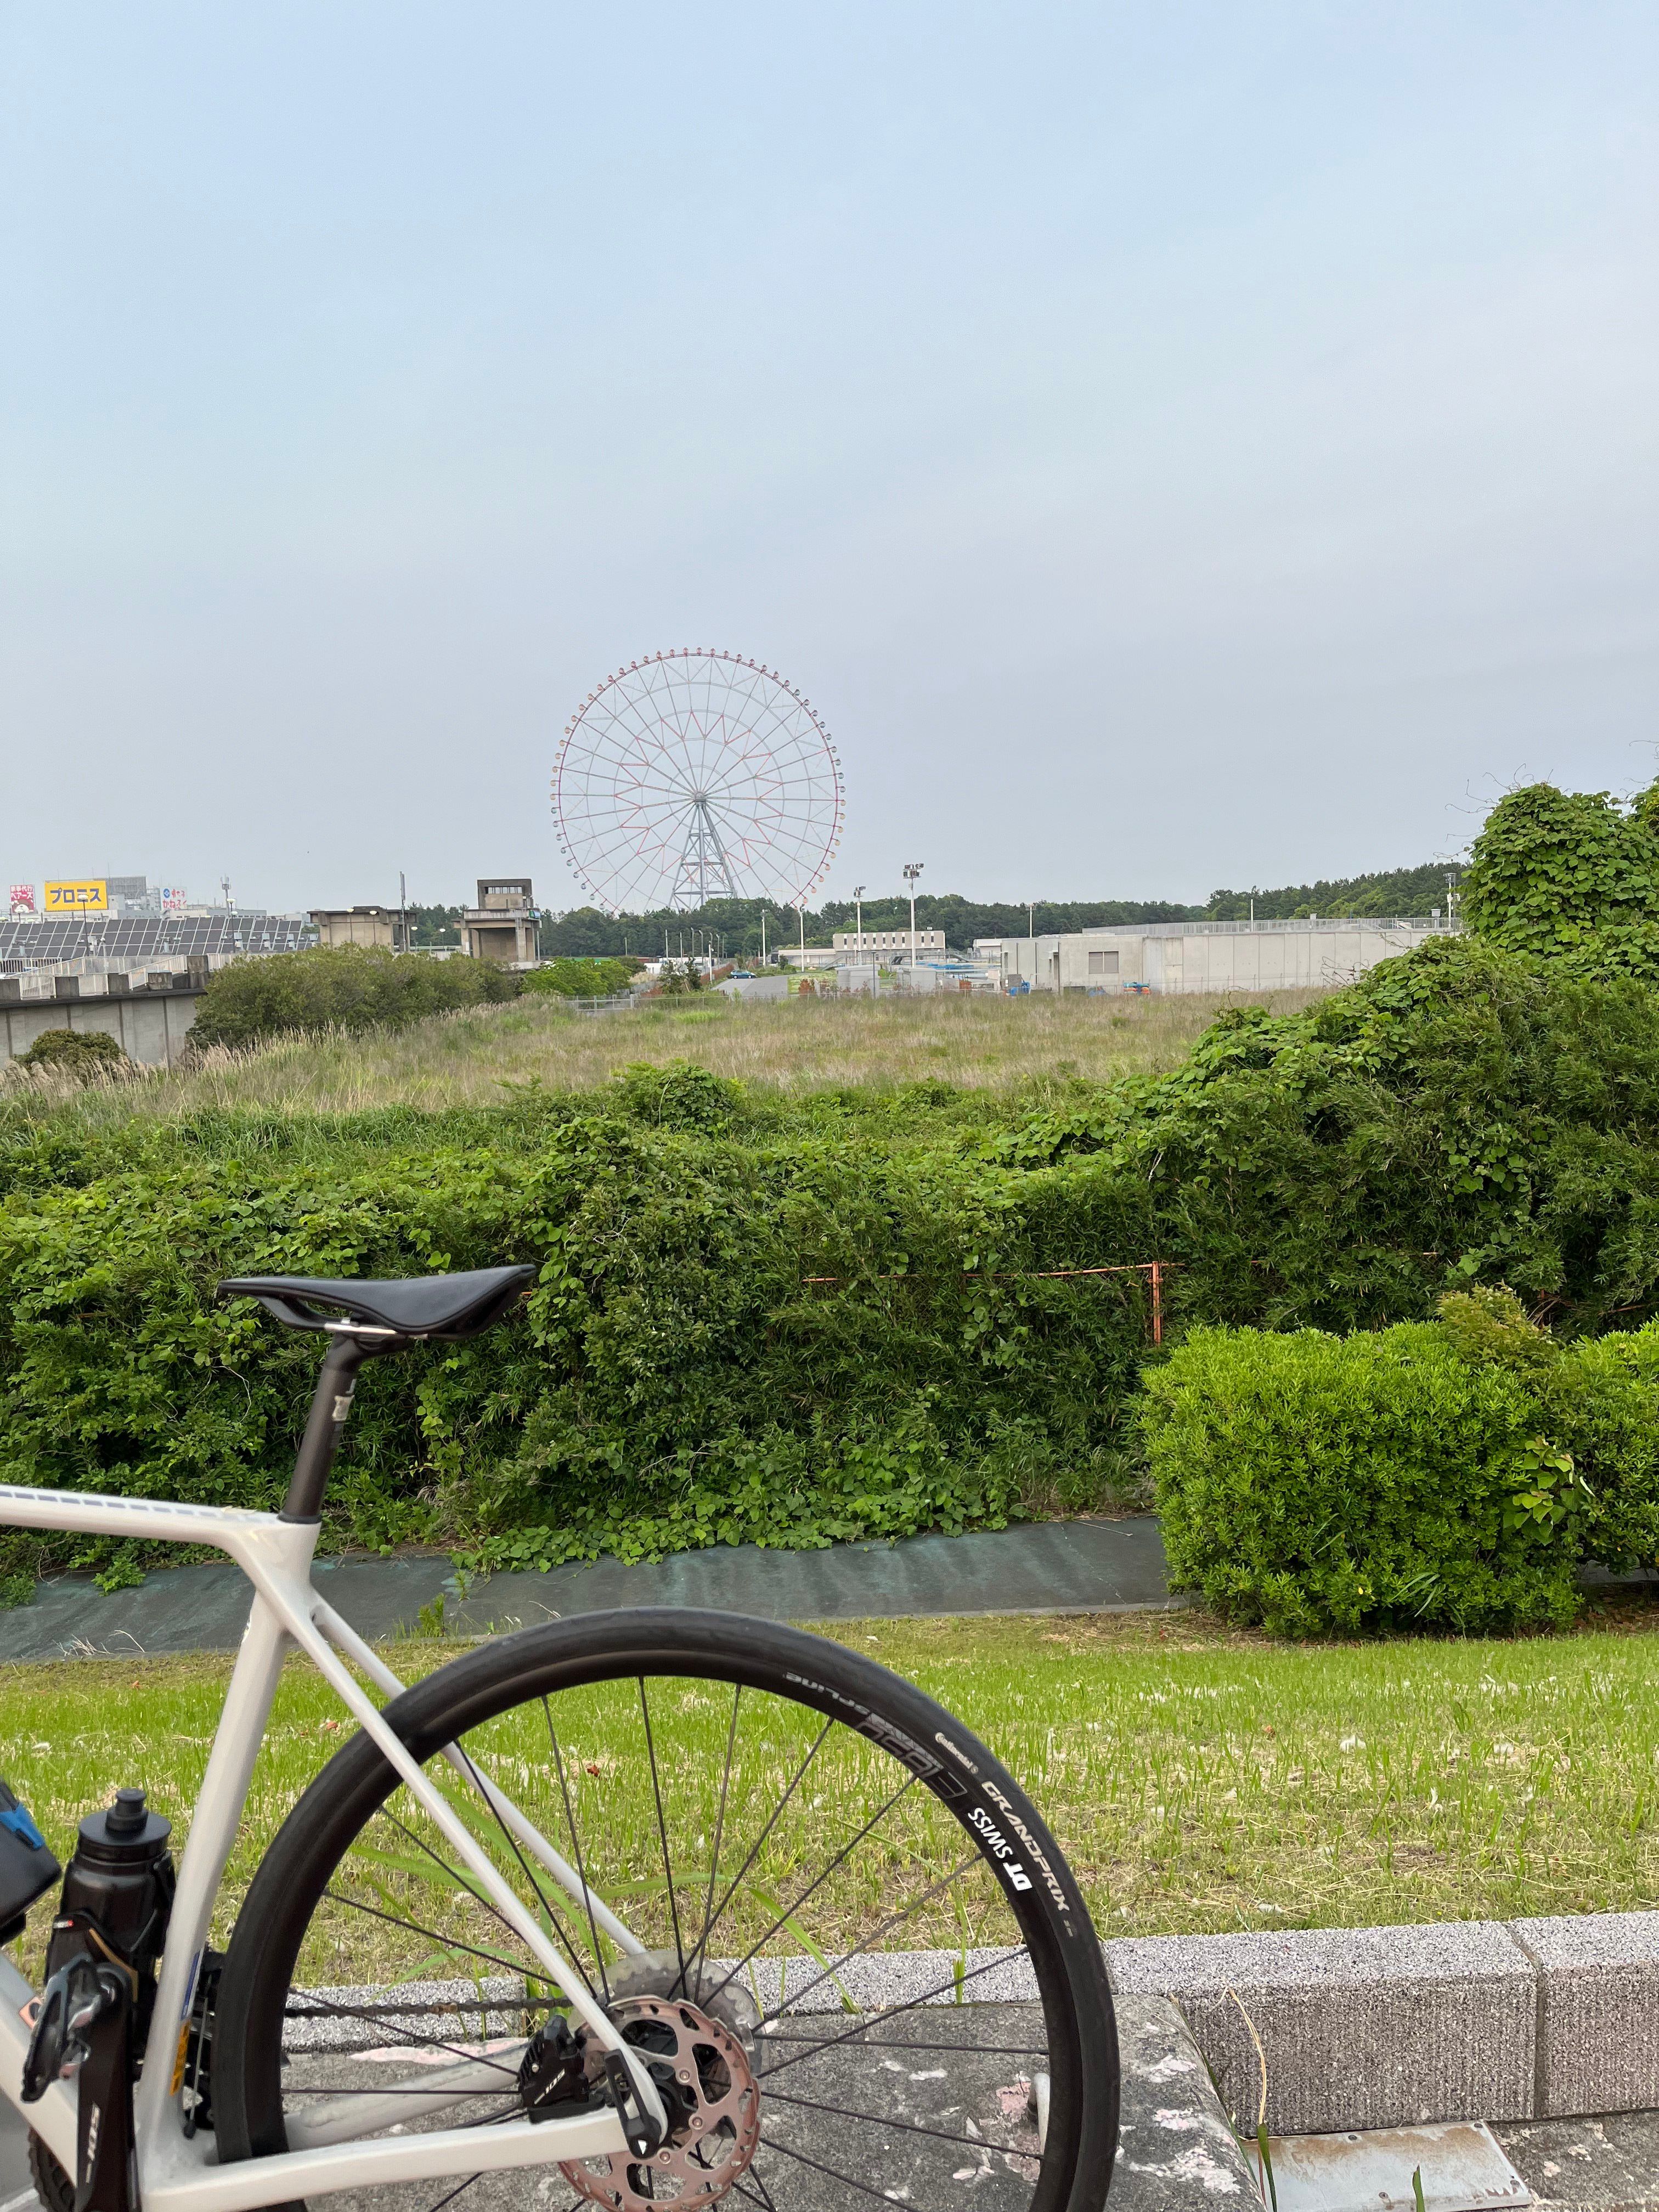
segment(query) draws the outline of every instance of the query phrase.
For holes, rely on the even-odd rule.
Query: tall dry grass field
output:
[[[431,1109],[501,1103],[508,1086],[536,1083],[553,1091],[591,1091],[628,1064],[685,1060],[762,1087],[795,1094],[857,1085],[886,1090],[930,1079],[995,1092],[1175,1067],[1224,1005],[1255,1003],[1286,1013],[1322,994],[1286,991],[1248,1000],[1197,994],[1168,999],[1036,995],[1017,1001],[981,996],[802,1000],[737,1006],[717,995],[592,1014],[532,1000],[437,1016],[402,1032],[295,1036],[246,1052],[208,1051],[198,1066],[88,1091],[12,1070],[4,1083],[67,1103],[92,1121],[137,1112],[167,1118],[213,1109],[336,1115],[402,1103]]]

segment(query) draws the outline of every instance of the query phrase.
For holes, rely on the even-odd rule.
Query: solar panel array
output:
[[[316,943],[316,929],[307,921],[283,917],[230,913],[207,916],[173,915],[148,920],[118,920],[100,916],[48,918],[32,923],[0,921],[0,958],[44,963],[94,957],[137,961],[174,955],[269,954],[304,949]]]

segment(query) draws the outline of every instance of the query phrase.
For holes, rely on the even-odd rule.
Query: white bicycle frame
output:
[[[666,2119],[651,2076],[574,1970],[391,1729],[345,1662],[390,1695],[404,1685],[316,1591],[309,1577],[319,1525],[266,1513],[0,1485],[0,1524],[210,1546],[227,1553],[253,1583],[253,1600],[183,1853],[134,2116],[139,2200],[145,2212],[235,2212],[373,2185],[629,2154],[620,2117],[612,2107],[557,2118],[374,2136],[371,2132],[443,2110],[470,2088],[502,2086],[501,2067],[464,2059],[380,2094],[325,2097],[289,2118],[288,2152],[219,2166],[210,2134],[184,2132],[182,2063],[201,1960],[290,1639],[307,1654],[446,1838],[459,1859],[604,2051],[621,2053],[641,2112],[662,2131]],[[21,2075],[36,1995],[15,1966],[0,1954],[0,2089],[72,2176],[77,2163],[76,2084],[54,2081],[37,2103],[21,2104]],[[453,1745],[444,1755],[527,1852],[626,1954],[647,1949],[512,1802]]]

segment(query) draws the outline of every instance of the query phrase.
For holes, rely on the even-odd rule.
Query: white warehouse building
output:
[[[1326,917],[1226,922],[1174,922],[1094,928],[1075,933],[975,940],[975,950],[1000,975],[1005,988],[1044,990],[1145,991],[1161,994],[1248,992],[1340,987],[1386,959],[1413,950],[1430,937],[1456,931],[1456,922],[1438,914],[1417,918]]]

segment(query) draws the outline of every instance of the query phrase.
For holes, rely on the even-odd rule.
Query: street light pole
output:
[[[1031,987],[1034,991],[1036,981],[1036,967],[1035,949],[1034,902],[1028,902],[1028,930],[1030,944],[1032,969]]]
[[[915,909],[915,881],[923,870],[924,864],[910,863],[903,865],[902,872],[908,888],[910,909],[910,987],[914,991],[917,955]]]

